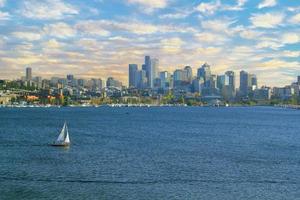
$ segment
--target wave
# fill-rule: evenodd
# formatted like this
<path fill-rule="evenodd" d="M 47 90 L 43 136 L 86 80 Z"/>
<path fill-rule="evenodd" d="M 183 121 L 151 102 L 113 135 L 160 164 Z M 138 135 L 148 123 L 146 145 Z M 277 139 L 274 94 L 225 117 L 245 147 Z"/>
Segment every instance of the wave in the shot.
<path fill-rule="evenodd" d="M 300 182 L 295 181 L 279 180 L 215 180 L 203 179 L 199 180 L 195 179 L 175 179 L 157 180 L 149 181 L 145 180 L 139 181 L 140 180 L 134 181 L 117 181 L 103 180 L 99 180 L 67 179 L 48 179 L 22 178 L 4 177 L 0 177 L 0 182 L 11 181 L 15 181 L 36 182 L 42 182 L 73 183 L 89 183 L 110 184 L 118 184 L 141 185 L 162 184 L 182 184 L 203 183 L 225 184 L 281 184 L 296 185 L 300 184 Z"/>

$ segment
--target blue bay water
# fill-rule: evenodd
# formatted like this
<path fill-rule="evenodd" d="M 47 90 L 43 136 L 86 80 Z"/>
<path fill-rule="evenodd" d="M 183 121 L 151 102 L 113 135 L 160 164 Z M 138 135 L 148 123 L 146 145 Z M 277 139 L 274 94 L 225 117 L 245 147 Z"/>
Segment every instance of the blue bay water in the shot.
<path fill-rule="evenodd" d="M 101 107 L 97 108 L 0 108 L 0 199 L 150 199 L 274 199 L 300 199 L 300 111 L 268 107 L 226 108 L 179 107 L 161 108 L 116 108 Z M 68 149 L 47 146 L 58 136 L 65 119 L 68 123 L 72 146 Z"/>

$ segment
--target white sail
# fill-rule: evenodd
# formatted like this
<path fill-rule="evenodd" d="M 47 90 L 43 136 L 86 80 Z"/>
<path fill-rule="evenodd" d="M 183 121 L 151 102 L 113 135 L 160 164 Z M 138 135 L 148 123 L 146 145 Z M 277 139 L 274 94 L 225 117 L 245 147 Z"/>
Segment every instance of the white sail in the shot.
<path fill-rule="evenodd" d="M 61 132 L 56 141 L 56 142 L 60 143 L 58 142 L 63 142 L 65 137 L 65 133 L 66 123 L 65 123 L 62 130 L 61 131 Z"/>
<path fill-rule="evenodd" d="M 66 128 L 66 136 L 64 142 L 66 143 L 70 143 L 69 135 L 67 125 Z"/>

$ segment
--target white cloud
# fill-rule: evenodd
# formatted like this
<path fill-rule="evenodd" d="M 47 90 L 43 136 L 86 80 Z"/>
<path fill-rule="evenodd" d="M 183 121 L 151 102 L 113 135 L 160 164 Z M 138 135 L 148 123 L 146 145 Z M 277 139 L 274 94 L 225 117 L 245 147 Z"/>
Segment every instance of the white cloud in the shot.
<path fill-rule="evenodd" d="M 205 15 L 211 15 L 215 13 L 222 5 L 220 0 L 215 0 L 217 1 L 208 2 L 210 3 L 205 3 L 203 2 L 199 4 L 196 8 L 196 10 Z"/>
<path fill-rule="evenodd" d="M 184 42 L 181 38 L 175 37 L 174 38 L 166 39 L 161 40 L 161 42 L 162 50 L 167 53 L 176 53 L 180 52 L 181 48 L 181 47 L 184 43 Z"/>
<path fill-rule="evenodd" d="M 250 17 L 250 20 L 255 27 L 264 28 L 274 28 L 280 25 L 283 21 L 285 17 L 285 15 L 281 13 L 267 13 L 263 14 L 255 14 Z"/>
<path fill-rule="evenodd" d="M 300 41 L 300 34 L 298 33 L 287 33 L 283 34 L 281 39 L 282 43 L 287 44 L 292 44 L 299 43 Z"/>
<path fill-rule="evenodd" d="M 218 45 L 223 44 L 230 39 L 228 39 L 228 38 L 223 35 L 210 32 L 201 32 L 203 33 L 199 33 L 195 34 L 196 39 L 201 42 L 204 43 L 213 44 Z"/>
<path fill-rule="evenodd" d="M 216 19 L 212 20 L 205 20 L 201 21 L 201 25 L 204 30 L 211 30 L 215 32 L 223 32 L 227 34 L 231 34 L 233 31 L 229 28 L 233 23 L 234 25 L 235 21 L 227 19 Z"/>
<path fill-rule="evenodd" d="M 69 25 L 65 23 L 61 22 L 58 23 L 46 25 L 43 29 L 45 33 L 45 34 L 58 38 L 65 38 L 72 37 L 76 35 L 76 30 Z"/>
<path fill-rule="evenodd" d="M 1 12 L 0 10 L 0 20 L 9 20 L 11 16 L 10 15 L 10 14 L 6 12 Z"/>
<path fill-rule="evenodd" d="M 222 6 L 224 10 L 235 11 L 239 11 L 244 9 L 244 6 L 248 0 L 237 0 L 237 4 L 235 6 L 227 5 Z"/>
<path fill-rule="evenodd" d="M 164 14 L 160 16 L 159 17 L 159 18 L 164 19 L 181 19 L 185 18 L 191 14 L 188 12 L 183 13 L 183 12 L 181 13 L 174 13 Z"/>
<path fill-rule="evenodd" d="M 243 39 L 255 40 L 263 34 L 262 32 L 257 31 L 253 30 L 249 30 L 245 29 L 246 30 L 242 30 L 240 33 L 240 37 L 245 38 Z"/>
<path fill-rule="evenodd" d="M 168 0 L 151 0 L 153 1 L 149 0 L 127 0 L 127 2 L 133 4 L 137 4 L 143 7 L 144 10 L 149 13 L 150 12 L 154 11 L 156 9 L 161 9 L 167 7 L 168 3 Z"/>
<path fill-rule="evenodd" d="M 259 10 L 260 9 L 267 7 L 273 7 L 277 5 L 277 1 L 275 0 L 263 0 L 258 6 Z"/>
<path fill-rule="evenodd" d="M 111 33 L 100 26 L 103 24 L 93 21 L 82 21 L 75 25 L 75 28 L 80 32 L 87 35 L 104 36 L 109 36 L 110 34 Z"/>
<path fill-rule="evenodd" d="M 284 45 L 278 42 L 272 41 L 262 41 L 260 42 L 256 45 L 257 50 L 258 49 L 268 48 L 276 50 L 283 46 Z"/>
<path fill-rule="evenodd" d="M 75 15 L 77 15 L 79 12 L 76 8 L 69 4 L 62 2 L 64 1 L 58 0 L 47 0 L 43 1 L 35 0 L 26 0 L 24 3 L 22 11 L 21 9 L 21 14 L 26 17 L 29 18 L 46 20 L 55 19 L 55 20 L 62 19 L 66 16 Z"/>
<path fill-rule="evenodd" d="M 24 40 L 33 41 L 40 40 L 41 38 L 41 34 L 37 33 L 29 32 L 14 32 L 12 35 L 17 38 Z"/>
<path fill-rule="evenodd" d="M 289 22 L 293 24 L 300 24 L 300 13 L 299 13 L 295 15 L 289 19 Z"/>
<path fill-rule="evenodd" d="M 280 55 L 284 57 L 288 57 L 295 58 L 300 57 L 300 51 L 291 51 L 285 50 L 287 51 L 283 51 Z"/>

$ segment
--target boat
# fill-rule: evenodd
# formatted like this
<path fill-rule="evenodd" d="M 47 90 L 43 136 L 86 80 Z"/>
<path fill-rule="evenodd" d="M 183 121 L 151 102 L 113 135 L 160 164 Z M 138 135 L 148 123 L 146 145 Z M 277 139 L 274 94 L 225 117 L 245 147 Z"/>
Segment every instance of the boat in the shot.
<path fill-rule="evenodd" d="M 70 140 L 68 130 L 67 123 L 65 122 L 60 134 L 59 135 L 56 141 L 51 144 L 51 146 L 64 147 L 68 147 L 70 144 Z"/>

